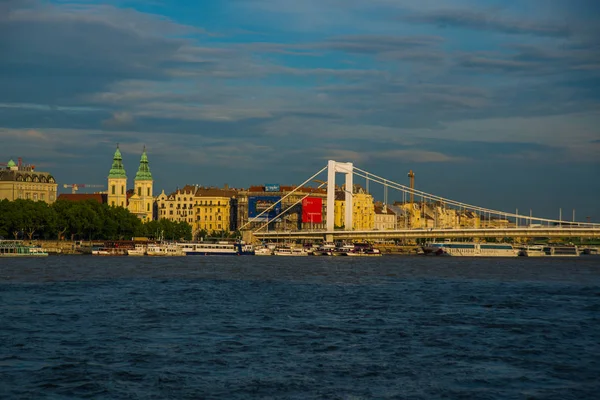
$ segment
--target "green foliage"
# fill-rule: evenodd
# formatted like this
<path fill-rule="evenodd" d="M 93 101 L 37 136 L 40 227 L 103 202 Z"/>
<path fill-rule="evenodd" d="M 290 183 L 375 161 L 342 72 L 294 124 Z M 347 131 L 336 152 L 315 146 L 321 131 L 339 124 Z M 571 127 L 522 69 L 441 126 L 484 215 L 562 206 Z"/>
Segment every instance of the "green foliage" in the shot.
<path fill-rule="evenodd" d="M 44 202 L 35 202 L 31 200 L 18 200 L 14 201 L 2 200 L 0 204 L 0 236 L 5 238 L 26 239 L 109 240 L 123 240 L 130 239 L 135 236 L 163 237 L 170 240 L 191 240 L 192 236 L 190 224 L 184 223 L 179 223 L 166 220 L 154 221 L 144 224 L 133 214 L 123 207 L 110 207 L 92 200 L 77 202 L 60 200 L 51 205 Z"/>

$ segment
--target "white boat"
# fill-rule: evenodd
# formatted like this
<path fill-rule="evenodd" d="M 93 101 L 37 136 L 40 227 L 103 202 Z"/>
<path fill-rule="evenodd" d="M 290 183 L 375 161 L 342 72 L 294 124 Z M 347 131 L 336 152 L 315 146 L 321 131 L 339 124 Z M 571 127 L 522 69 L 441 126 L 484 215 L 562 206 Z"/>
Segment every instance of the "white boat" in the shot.
<path fill-rule="evenodd" d="M 381 253 L 379 249 L 374 248 L 370 245 L 366 244 L 355 244 L 354 249 L 346 253 L 347 256 L 381 256 Z"/>
<path fill-rule="evenodd" d="M 545 256 L 558 257 L 574 257 L 581 256 L 577 246 L 569 245 L 552 245 L 550 246 L 544 246 L 543 249 Z"/>
<path fill-rule="evenodd" d="M 308 256 L 309 254 L 307 251 L 302 248 L 293 247 L 289 246 L 282 246 L 280 247 L 276 247 L 273 253 L 274 255 L 279 256 Z"/>
<path fill-rule="evenodd" d="M 518 248 L 518 255 L 520 256 L 531 257 L 536 257 L 545 256 L 545 252 L 543 251 L 544 247 L 545 246 L 539 245 L 530 245 L 528 246 L 523 246 Z"/>
<path fill-rule="evenodd" d="M 135 247 L 132 249 L 128 249 L 127 252 L 129 256 L 143 256 L 147 255 L 147 245 L 145 244 L 135 244 Z"/>
<path fill-rule="evenodd" d="M 273 255 L 273 252 L 270 248 L 266 247 L 261 247 L 256 249 L 255 250 L 255 255 L 260 256 L 269 256 Z"/>
<path fill-rule="evenodd" d="M 41 257 L 48 256 L 47 251 L 37 246 L 25 245 L 22 241 L 16 240 L 0 240 L 0 257 Z"/>
<path fill-rule="evenodd" d="M 333 256 L 347 256 L 349 252 L 353 251 L 355 247 L 354 244 L 345 244 L 341 246 L 337 246 L 332 252 Z"/>
<path fill-rule="evenodd" d="M 181 250 L 176 244 L 172 243 L 157 243 L 153 244 L 148 244 L 146 251 L 147 256 L 184 256 L 187 254 Z"/>
<path fill-rule="evenodd" d="M 187 255 L 255 255 L 255 251 L 253 246 L 242 241 L 228 242 L 230 241 L 220 241 L 218 242 L 200 242 L 178 243 L 177 246 Z"/>
<path fill-rule="evenodd" d="M 444 242 L 432 242 L 425 244 L 422 248 L 425 255 L 448 256 L 479 257 L 515 257 L 518 255 L 518 251 L 510 244 L 502 243 L 487 243 L 465 242 L 456 242 L 446 241 Z"/>
<path fill-rule="evenodd" d="M 313 255 L 322 256 L 332 256 L 335 254 L 333 254 L 336 248 L 335 244 L 330 242 L 325 242 L 312 251 Z"/>

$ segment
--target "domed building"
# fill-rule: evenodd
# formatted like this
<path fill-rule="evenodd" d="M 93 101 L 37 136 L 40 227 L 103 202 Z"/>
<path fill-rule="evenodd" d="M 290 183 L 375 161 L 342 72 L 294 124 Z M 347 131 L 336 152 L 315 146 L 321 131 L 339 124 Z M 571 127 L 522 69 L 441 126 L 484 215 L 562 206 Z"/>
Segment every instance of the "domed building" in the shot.
<path fill-rule="evenodd" d="M 0 167 L 0 200 L 7 199 L 11 201 L 19 199 L 38 201 L 43 201 L 49 204 L 53 203 L 56 199 L 57 193 L 57 185 L 55 179 L 50 173 L 37 171 L 34 165 L 23 165 L 20 157 L 17 164 L 11 159 L 4 168 Z"/>
<path fill-rule="evenodd" d="M 139 167 L 134 180 L 134 187 L 133 191 L 127 189 L 127 175 L 123 163 L 123 159 L 118 145 L 113 157 L 113 162 L 108 177 L 108 182 L 107 201 L 109 206 L 117 207 L 118 206 L 126 208 L 144 222 L 149 221 L 153 219 L 153 178 L 149 167 L 149 163 L 145 147 L 144 147 L 140 161 Z"/>

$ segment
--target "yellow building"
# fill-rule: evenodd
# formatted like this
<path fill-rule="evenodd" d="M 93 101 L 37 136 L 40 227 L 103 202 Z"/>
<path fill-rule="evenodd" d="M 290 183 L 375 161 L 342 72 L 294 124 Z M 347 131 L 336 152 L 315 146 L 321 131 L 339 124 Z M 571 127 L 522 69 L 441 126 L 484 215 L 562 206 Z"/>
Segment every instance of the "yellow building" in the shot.
<path fill-rule="evenodd" d="M 114 154 L 112 166 L 109 172 L 108 179 L 108 184 L 107 201 L 109 206 L 127 208 L 127 176 L 122 162 L 122 158 L 118 145 Z"/>
<path fill-rule="evenodd" d="M 31 165 L 22 166 L 19 159 L 19 165 L 15 164 L 11 159 L 7 164 L 6 168 L 0 169 L 0 200 L 7 199 L 11 201 L 19 199 L 38 201 L 43 201 L 51 205 L 56 200 L 57 192 L 57 185 L 54 178 L 50 173 L 35 171 L 35 167 Z"/>
<path fill-rule="evenodd" d="M 359 185 L 354 185 L 353 196 L 353 225 L 352 230 L 373 230 L 375 226 L 375 216 L 373 196 L 365 192 L 363 188 Z M 336 191 L 336 197 L 334 205 L 334 224 L 336 227 L 340 227 L 344 226 L 345 206 L 345 194 L 343 190 L 339 191 Z"/>
<path fill-rule="evenodd" d="M 191 225 L 193 225 L 195 218 L 194 206 L 197 200 L 194 198 L 195 194 L 198 189 L 198 186 L 187 185 L 182 188 L 177 190 L 169 195 L 165 194 L 164 190 L 155 198 L 158 208 L 157 219 L 166 219 L 175 222 L 185 222 Z"/>
<path fill-rule="evenodd" d="M 192 227 L 195 234 L 203 229 L 209 233 L 223 231 L 229 232 L 232 228 L 236 219 L 234 213 L 236 208 L 232 206 L 232 200 L 236 200 L 237 192 L 229 189 L 207 188 L 199 187 L 194 196 L 195 201 L 194 210 L 195 220 Z"/>
<path fill-rule="evenodd" d="M 153 194 L 153 178 L 149 168 L 149 164 L 145 148 L 144 147 L 139 166 L 134 182 L 134 193 L 129 199 L 128 210 L 137 216 L 144 222 L 152 220 L 153 212 L 153 205 L 154 201 Z"/>

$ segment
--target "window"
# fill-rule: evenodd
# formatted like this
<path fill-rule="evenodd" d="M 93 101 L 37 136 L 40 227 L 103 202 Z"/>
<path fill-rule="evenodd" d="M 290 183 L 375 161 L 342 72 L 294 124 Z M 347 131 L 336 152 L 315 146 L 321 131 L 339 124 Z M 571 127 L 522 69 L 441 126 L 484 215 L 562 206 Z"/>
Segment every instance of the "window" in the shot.
<path fill-rule="evenodd" d="M 218 227 L 218 229 L 221 229 L 221 224 L 219 224 Z"/>
<path fill-rule="evenodd" d="M 218 220 L 221 221 L 221 216 L 218 216 Z"/>
<path fill-rule="evenodd" d="M 30 199 L 30 193 L 26 193 L 26 199 Z"/>
<path fill-rule="evenodd" d="M 111 204 L 114 208 L 115 205 L 115 202 L 113 201 L 112 200 Z M 114 186 L 113 185 L 113 187 L 114 187 Z"/>
<path fill-rule="evenodd" d="M 151 193 L 150 188 L 147 188 L 147 196 L 151 196 Z"/>
<path fill-rule="evenodd" d="M 171 209 L 169 215 L 171 215 L 172 217 L 173 213 L 173 209 L 172 211 Z"/>
<path fill-rule="evenodd" d="M 123 184 L 121 187 L 121 195 L 124 195 L 125 193 L 125 187 Z"/>
<path fill-rule="evenodd" d="M 138 196 L 142 197 L 141 196 L 141 187 L 138 187 Z"/>
<path fill-rule="evenodd" d="M 44 201 L 45 201 L 45 194 L 41 194 L 40 197 L 41 200 Z"/>
<path fill-rule="evenodd" d="M 114 195 L 116 194 L 116 190 L 115 185 L 112 185 L 112 194 Z M 113 205 L 114 207 L 114 204 Z"/>
<path fill-rule="evenodd" d="M 150 211 L 150 205 L 148 202 L 147 207 L 147 211 Z"/>
<path fill-rule="evenodd" d="M 39 194 L 35 193 L 33 195 L 33 200 L 36 201 L 38 200 L 38 195 Z"/>
<path fill-rule="evenodd" d="M 121 207 L 124 207 L 124 203 L 122 201 L 121 203 Z"/>

